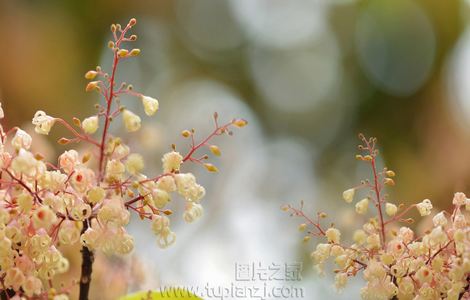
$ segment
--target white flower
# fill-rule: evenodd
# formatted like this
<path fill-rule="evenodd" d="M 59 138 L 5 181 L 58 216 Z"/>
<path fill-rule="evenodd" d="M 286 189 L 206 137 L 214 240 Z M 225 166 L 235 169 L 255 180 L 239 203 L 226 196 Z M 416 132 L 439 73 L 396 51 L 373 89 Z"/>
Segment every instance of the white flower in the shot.
<path fill-rule="evenodd" d="M 398 209 L 396 205 L 391 203 L 386 203 L 385 208 L 385 210 L 388 216 L 394 216 L 396 214 Z"/>
<path fill-rule="evenodd" d="M 456 229 L 461 229 L 468 228 L 467 222 L 464 214 L 463 214 L 459 211 L 458 210 L 454 217 L 453 223 L 453 227 Z"/>
<path fill-rule="evenodd" d="M 158 100 L 148 96 L 143 96 L 141 97 L 144 108 L 146 115 L 150 116 L 154 115 L 159 108 L 159 104 Z"/>
<path fill-rule="evenodd" d="M 165 173 L 169 173 L 180 170 L 180 165 L 182 164 L 183 158 L 179 152 L 172 151 L 165 154 L 162 159 L 163 167 L 163 172 Z"/>
<path fill-rule="evenodd" d="M 95 204 L 102 201 L 106 195 L 106 191 L 103 188 L 99 187 L 94 187 L 90 189 L 89 189 L 87 193 L 88 201 L 93 204 Z"/>
<path fill-rule="evenodd" d="M 433 222 L 434 226 L 445 226 L 447 223 L 447 219 L 444 211 L 439 212 L 441 213 L 436 214 L 433 218 Z"/>
<path fill-rule="evenodd" d="M 447 236 L 445 232 L 442 228 L 443 227 L 439 226 L 433 229 L 430 233 L 423 238 L 423 243 L 430 246 L 435 245 L 439 245 L 439 244 L 443 245 L 447 240 Z"/>
<path fill-rule="evenodd" d="M 78 152 L 77 151 L 72 149 L 73 150 L 66 151 L 62 154 L 59 157 L 59 166 L 65 171 L 69 173 L 75 168 L 75 166 L 80 164 Z"/>
<path fill-rule="evenodd" d="M 134 132 L 140 129 L 141 125 L 141 119 L 139 116 L 128 110 L 124 110 L 123 113 L 123 119 L 125 127 L 128 132 Z"/>
<path fill-rule="evenodd" d="M 120 254 L 127 254 L 131 252 L 134 248 L 134 240 L 132 236 L 124 232 L 121 232 L 121 233 L 117 235 L 117 238 L 115 248 L 116 252 Z"/>
<path fill-rule="evenodd" d="M 98 128 L 99 124 L 99 121 L 98 116 L 92 116 L 87 118 L 82 121 L 82 127 L 85 132 L 89 134 L 92 134 L 96 132 Z"/>
<path fill-rule="evenodd" d="M 340 238 L 341 234 L 339 230 L 331 227 L 332 228 L 327 229 L 325 233 L 325 235 L 327 238 L 328 242 L 337 244 L 338 243 L 340 242 Z"/>
<path fill-rule="evenodd" d="M 165 216 L 155 215 L 153 219 L 152 225 L 152 229 L 157 236 L 158 237 L 157 244 L 162 248 L 166 248 L 174 243 L 176 239 L 176 234 L 170 230 L 170 223 L 169 218 Z"/>
<path fill-rule="evenodd" d="M 367 238 L 367 235 L 364 230 L 359 229 L 354 232 L 353 237 L 354 242 L 360 245 L 365 243 Z"/>
<path fill-rule="evenodd" d="M 37 160 L 34 157 L 32 153 L 21 148 L 18 154 L 12 161 L 12 167 L 15 172 L 22 173 L 32 176 L 36 173 L 36 168 L 38 164 Z"/>
<path fill-rule="evenodd" d="M 100 240 L 101 232 L 92 228 L 89 228 L 81 235 L 80 240 L 82 244 L 82 245 L 86 246 L 91 249 L 94 249 L 98 247 L 100 243 Z"/>
<path fill-rule="evenodd" d="M 176 183 L 174 178 L 172 177 L 174 176 L 162 176 L 157 182 L 157 188 L 158 188 L 165 191 L 169 193 L 176 191 Z"/>
<path fill-rule="evenodd" d="M 175 179 L 177 188 L 179 194 L 184 197 L 187 201 L 200 202 L 205 195 L 205 191 L 204 187 L 196 183 L 196 180 L 193 174 L 189 173 L 181 173 L 175 175 Z"/>
<path fill-rule="evenodd" d="M 125 172 L 125 168 L 124 164 L 117 160 L 110 160 L 107 162 L 106 169 L 106 177 L 109 179 L 117 179 L 117 180 L 121 179 Z"/>
<path fill-rule="evenodd" d="M 188 202 L 185 210 L 183 214 L 183 218 L 186 222 L 191 223 L 198 219 L 202 216 L 203 212 L 203 207 L 199 204 L 192 202 Z"/>
<path fill-rule="evenodd" d="M 368 236 L 366 240 L 368 248 L 371 249 L 375 248 L 379 248 L 380 246 L 380 236 L 377 234 L 372 234 Z"/>
<path fill-rule="evenodd" d="M 431 201 L 428 199 L 426 199 L 416 205 L 419 212 L 421 216 L 426 216 L 430 214 L 433 207 Z"/>
<path fill-rule="evenodd" d="M 60 242 L 66 245 L 70 245 L 75 243 L 79 241 L 80 237 L 80 231 L 78 227 L 76 226 L 74 221 L 66 220 L 62 223 L 62 224 L 59 230 L 58 237 Z"/>
<path fill-rule="evenodd" d="M 13 267 L 15 268 L 9 268 L 6 270 L 6 274 L 4 278 L 4 285 L 7 287 L 13 287 L 13 289 L 18 290 L 20 286 L 24 283 L 25 279 L 25 277 L 21 270 L 19 268 Z"/>
<path fill-rule="evenodd" d="M 134 153 L 129 155 L 126 161 L 126 168 L 129 173 L 135 175 L 139 173 L 144 167 L 144 162 L 143 157 L 139 154 Z"/>
<path fill-rule="evenodd" d="M 347 283 L 348 279 L 348 275 L 345 273 L 337 273 L 335 277 L 335 286 L 337 290 L 341 290 L 344 289 Z"/>
<path fill-rule="evenodd" d="M 347 203 L 351 203 L 353 200 L 355 192 L 355 189 L 351 188 L 352 189 L 349 189 L 343 192 L 343 198 Z"/>
<path fill-rule="evenodd" d="M 315 265 L 316 264 L 321 264 L 329 257 L 331 248 L 331 244 L 327 244 L 321 243 L 317 245 L 316 250 L 311 253 L 311 257 Z"/>
<path fill-rule="evenodd" d="M 4 112 L 2 108 L 2 104 L 0 101 L 0 119 L 3 119 L 4 117 Z"/>
<path fill-rule="evenodd" d="M 11 142 L 12 146 L 17 150 L 21 149 L 22 148 L 27 150 L 31 147 L 32 141 L 32 139 L 30 135 L 24 131 L 18 128 Z"/>
<path fill-rule="evenodd" d="M 26 295 L 26 296 L 31 297 L 34 295 L 39 295 L 41 292 L 42 287 L 42 283 L 40 279 L 36 277 L 32 276 L 29 276 L 26 280 L 22 286 Z"/>
<path fill-rule="evenodd" d="M 33 121 L 32 119 L 32 124 L 35 125 L 35 129 L 36 133 L 41 134 L 48 135 L 50 131 L 56 120 L 54 117 L 49 116 L 43 111 L 37 111 L 34 116 Z"/>
<path fill-rule="evenodd" d="M 359 214 L 363 214 L 367 213 L 369 204 L 369 200 L 368 198 L 364 198 L 355 205 L 356 212 Z"/>
<path fill-rule="evenodd" d="M 153 201 L 155 206 L 160 209 L 164 208 L 168 203 L 170 200 L 170 195 L 165 191 L 157 188 L 152 190 L 151 197 Z"/>
<path fill-rule="evenodd" d="M 462 206 L 466 204 L 466 195 L 464 193 L 458 192 L 454 194 L 453 203 L 453 205 L 460 206 Z"/>
<path fill-rule="evenodd" d="M 130 215 L 130 211 L 126 210 L 123 204 L 119 198 L 113 198 L 109 199 L 105 199 L 102 203 L 102 207 L 100 211 L 99 209 L 98 216 L 98 220 L 101 224 L 106 223 L 114 224 L 117 226 L 123 226 L 129 223 Z"/>
<path fill-rule="evenodd" d="M 34 211 L 32 218 L 33 224 L 36 229 L 43 228 L 47 230 L 56 222 L 57 218 L 55 213 L 47 205 L 43 205 Z"/>
<path fill-rule="evenodd" d="M 405 243 L 409 243 L 413 240 L 414 236 L 414 233 L 410 228 L 406 227 L 401 227 L 399 230 L 398 237 Z"/>
<path fill-rule="evenodd" d="M 170 226 L 170 221 L 168 217 L 166 216 L 156 215 L 153 217 L 152 224 L 152 228 L 153 232 L 157 235 L 161 233 L 163 231 Z"/>

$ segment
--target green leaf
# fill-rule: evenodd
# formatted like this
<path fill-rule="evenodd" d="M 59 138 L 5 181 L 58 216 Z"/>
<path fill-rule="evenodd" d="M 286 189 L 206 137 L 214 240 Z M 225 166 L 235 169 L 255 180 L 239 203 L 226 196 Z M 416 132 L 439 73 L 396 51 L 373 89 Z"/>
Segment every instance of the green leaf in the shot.
<path fill-rule="evenodd" d="M 177 300 L 177 299 L 181 300 L 185 299 L 198 300 L 203 300 L 188 291 L 188 290 L 180 288 L 169 288 L 164 291 L 160 292 L 154 291 L 142 291 L 132 294 L 121 297 L 120 300 L 158 300 L 162 299 L 169 300 Z"/>

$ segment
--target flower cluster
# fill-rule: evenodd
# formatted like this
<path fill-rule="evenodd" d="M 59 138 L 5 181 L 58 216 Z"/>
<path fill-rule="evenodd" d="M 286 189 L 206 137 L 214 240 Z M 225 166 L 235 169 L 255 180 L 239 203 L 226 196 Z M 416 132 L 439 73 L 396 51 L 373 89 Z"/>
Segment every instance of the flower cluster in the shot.
<path fill-rule="evenodd" d="M 406 225 L 413 223 L 413 219 L 404 217 L 415 208 L 421 217 L 432 215 L 433 206 L 430 200 L 426 199 L 419 203 L 406 207 L 402 204 L 398 205 L 388 201 L 388 196 L 384 191 L 385 186 L 394 186 L 395 172 L 386 168 L 379 171 L 376 164 L 377 152 L 375 138 L 366 139 L 362 134 L 359 139 L 364 143 L 358 147 L 363 153 L 357 155 L 356 158 L 370 164 L 373 180 L 363 180 L 360 185 L 342 192 L 345 203 L 353 203 L 357 191 L 368 190 L 367 196 L 355 204 L 355 211 L 361 215 L 367 214 L 370 206 L 374 207 L 375 216 L 367 219 L 364 225 L 353 232 L 351 243 L 345 243 L 340 230 L 333 226 L 324 229 L 320 220 L 327 217 L 325 213 L 318 213 L 314 220 L 303 212 L 303 202 L 299 209 L 289 205 L 282 207 L 286 211 L 290 211 L 292 215 L 303 218 L 305 222 L 298 227 L 302 231 L 307 230 L 306 241 L 313 237 L 324 237 L 326 241 L 317 245 L 311 256 L 318 273 L 324 273 L 325 263 L 331 258 L 335 264 L 335 287 L 340 290 L 346 286 L 349 278 L 362 272 L 366 285 L 361 289 L 361 299 L 406 299 L 424 300 L 445 299 L 470 299 L 470 230 L 468 214 L 470 210 L 470 200 L 464 193 L 456 193 L 453 198 L 453 211 L 442 211 L 432 216 L 432 226 L 423 234 L 417 234 Z"/>
<path fill-rule="evenodd" d="M 142 173 L 145 166 L 143 157 L 137 153 L 133 153 L 124 140 L 109 133 L 109 124 L 121 116 L 126 131 L 135 133 L 141 126 L 141 118 L 135 113 L 127 109 L 117 101 L 120 95 L 131 95 L 141 100 L 146 116 L 153 116 L 159 108 L 158 100 L 134 91 L 131 85 L 115 83 L 115 75 L 119 61 L 139 55 L 140 49 L 123 49 L 124 43 L 135 41 L 138 36 L 127 33 L 137 22 L 132 18 L 124 28 L 117 24 L 110 27 L 114 38 L 109 44 L 114 55 L 111 74 L 106 73 L 99 67 L 86 73 L 85 78 L 90 80 L 85 91 L 96 91 L 104 97 L 105 106 L 97 105 L 97 113 L 81 121 L 75 117 L 72 124 L 58 117 L 53 117 L 40 110 L 35 114 L 32 122 L 38 134 L 47 135 L 55 125 L 62 124 L 73 137 L 59 139 L 59 144 L 83 143 L 90 146 L 80 153 L 73 149 L 63 152 L 56 163 L 46 162 L 40 154 L 35 154 L 31 151 L 32 139 L 28 133 L 16 127 L 7 130 L 0 126 L 0 279 L 2 298 L 67 299 L 70 288 L 53 289 L 51 285 L 54 276 L 67 271 L 69 262 L 59 250 L 62 245 L 82 246 L 83 261 L 80 282 L 80 299 L 87 299 L 94 251 L 99 250 L 107 254 L 129 254 L 134 248 L 134 238 L 125 231 L 133 211 L 143 220 L 150 220 L 149 225 L 157 237 L 157 244 L 164 248 L 175 242 L 176 234 L 171 230 L 169 217 L 173 212 L 167 206 L 176 193 L 186 202 L 186 209 L 182 214 L 185 221 L 192 222 L 202 216 L 203 209 L 200 203 L 205 194 L 205 188 L 198 184 L 193 174 L 182 172 L 183 164 L 191 162 L 201 164 L 209 171 L 217 171 L 216 167 L 207 162 L 208 154 L 198 158 L 194 155 L 204 148 L 216 155 L 220 154 L 218 147 L 209 143 L 214 137 L 231 133 L 230 127 L 243 127 L 247 122 L 239 118 L 219 126 L 217 113 L 214 117 L 215 128 L 210 135 L 196 144 L 195 130 L 181 132 L 183 137 L 191 139 L 190 148 L 184 156 L 174 148 L 162 157 L 162 172 L 155 176 L 147 176 Z M 0 120 L 4 116 L 0 103 Z M 93 136 L 99 132 L 100 139 Z"/>

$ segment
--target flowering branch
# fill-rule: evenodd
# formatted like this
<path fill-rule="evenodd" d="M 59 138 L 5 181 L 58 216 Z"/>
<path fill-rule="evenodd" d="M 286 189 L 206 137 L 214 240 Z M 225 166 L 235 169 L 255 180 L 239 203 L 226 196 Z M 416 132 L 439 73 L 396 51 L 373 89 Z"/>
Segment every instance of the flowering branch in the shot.
<path fill-rule="evenodd" d="M 110 135 L 109 126 L 117 117 L 122 117 L 125 131 L 134 132 L 141 128 L 141 117 L 121 105 L 118 95 L 125 94 L 140 98 L 146 116 L 152 116 L 160 109 L 158 100 L 134 91 L 131 85 L 116 82 L 119 61 L 140 55 L 140 49 L 123 49 L 124 43 L 135 41 L 138 36 L 129 34 L 130 29 L 137 23 L 133 18 L 123 29 L 118 23 L 110 26 L 114 39 L 108 44 L 114 53 L 110 76 L 99 67 L 86 73 L 85 78 L 89 80 L 85 90 L 89 92 L 97 92 L 104 97 L 105 106 L 98 104 L 96 114 L 81 120 L 73 118 L 73 126 L 61 118 L 48 116 L 44 111 L 37 111 L 32 120 L 36 133 L 47 135 L 56 123 L 61 124 L 72 134 L 74 138 L 62 138 L 57 142 L 62 145 L 84 141 L 91 147 L 81 154 L 74 149 L 63 152 L 59 157 L 57 164 L 43 161 L 43 156 L 31 154 L 32 137 L 17 126 L 5 131 L 0 123 L 0 281 L 2 285 L 1 298 L 42 299 L 67 300 L 71 288 L 53 289 L 54 276 L 67 272 L 69 263 L 59 250 L 62 245 L 80 246 L 82 261 L 79 281 L 79 300 L 88 300 L 96 250 L 108 254 L 129 254 L 134 248 L 134 238 L 125 231 L 132 211 L 137 213 L 141 219 L 150 221 L 152 230 L 157 238 L 157 245 L 163 249 L 175 243 L 176 235 L 171 229 L 169 217 L 174 213 L 167 206 L 173 194 L 178 194 L 186 204 L 181 216 L 188 224 L 195 221 L 204 214 L 201 202 L 206 193 L 204 187 L 198 184 L 193 174 L 182 172 L 183 164 L 188 161 L 201 163 L 209 159 L 209 154 L 197 159 L 192 155 L 202 148 L 207 146 L 212 154 L 221 155 L 220 149 L 215 145 L 208 144 L 212 138 L 226 133 L 231 134 L 230 127 L 243 127 L 248 123 L 240 118 L 219 127 L 215 114 L 216 128 L 211 134 L 196 145 L 194 141 L 194 130 L 188 134 L 184 130 L 183 137 L 191 137 L 191 147 L 185 158 L 174 148 L 162 157 L 162 173 L 151 178 L 143 174 L 144 160 L 140 154 L 131 152 L 130 148 L 121 138 Z M 103 125 L 99 142 L 92 137 L 99 129 L 101 117 Z M 216 167 L 209 163 L 203 163 L 208 171 L 217 171 Z M 9 153 L 4 145 L 10 141 L 13 151 Z M 0 105 L 0 121 L 4 115 Z M 90 164 L 94 157 L 98 160 Z"/>
<path fill-rule="evenodd" d="M 320 225 L 320 219 L 326 217 L 326 213 L 317 213 L 317 222 L 305 215 L 302 202 L 300 210 L 289 205 L 282 207 L 293 216 L 302 218 L 305 222 L 298 227 L 301 232 L 310 227 L 317 231 L 308 231 L 308 235 L 304 237 L 304 241 L 309 241 L 312 236 L 326 239 L 326 243 L 319 243 L 311 255 L 313 261 L 318 272 L 323 273 L 325 263 L 329 257 L 334 257 L 334 262 L 339 267 L 335 271 L 335 286 L 340 290 L 344 288 L 349 278 L 362 271 L 366 284 L 361 290 L 361 299 L 468 299 L 470 295 L 469 287 L 470 271 L 470 230 L 468 216 L 470 209 L 470 200 L 462 193 L 456 193 L 452 201 L 454 208 L 452 214 L 442 211 L 432 218 L 433 227 L 426 231 L 424 235 L 415 237 L 413 230 L 403 226 L 397 230 L 392 226 L 399 222 L 412 223 L 413 219 L 401 219 L 415 207 L 422 217 L 430 215 L 433 208 L 431 201 L 427 199 L 403 209 L 404 205 L 397 206 L 385 200 L 389 196 L 383 193 L 384 186 L 393 186 L 395 173 L 385 168 L 378 172 L 376 160 L 378 154 L 375 137 L 367 139 L 362 135 L 358 136 L 363 144 L 358 147 L 362 154 L 355 155 L 357 159 L 369 163 L 371 167 L 372 182 L 365 180 L 358 185 L 343 192 L 343 199 L 348 203 L 353 202 L 356 191 L 367 189 L 369 195 L 355 204 L 356 213 L 363 215 L 368 213 L 369 199 L 373 199 L 377 214 L 353 233 L 353 244 L 349 246 L 341 244 L 341 231 L 333 226 L 325 230 Z M 390 219 L 385 219 L 386 214 Z"/>

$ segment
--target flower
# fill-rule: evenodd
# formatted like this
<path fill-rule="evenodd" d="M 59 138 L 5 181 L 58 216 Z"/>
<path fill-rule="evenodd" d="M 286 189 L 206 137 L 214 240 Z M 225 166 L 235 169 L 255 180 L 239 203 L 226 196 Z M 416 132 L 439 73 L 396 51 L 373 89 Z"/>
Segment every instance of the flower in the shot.
<path fill-rule="evenodd" d="M 365 243 L 367 238 L 367 235 L 364 230 L 359 229 L 354 232 L 353 237 L 354 242 L 360 245 Z"/>
<path fill-rule="evenodd" d="M 454 194 L 453 202 L 452 200 L 453 205 L 460 206 L 462 206 L 466 204 L 466 200 L 467 198 L 465 194 L 460 192 L 458 192 Z"/>
<path fill-rule="evenodd" d="M 65 245 L 70 245 L 75 243 L 79 241 L 80 237 L 80 231 L 78 227 L 76 225 L 74 221 L 73 221 L 68 220 L 64 221 L 60 228 L 58 236 L 61 243 Z"/>
<path fill-rule="evenodd" d="M 152 197 L 150 197 L 153 201 L 155 206 L 160 209 L 164 208 L 168 203 L 170 200 L 170 195 L 166 191 L 155 188 L 157 189 L 153 189 L 150 195 Z"/>
<path fill-rule="evenodd" d="M 106 166 L 106 177 L 110 180 L 120 180 L 124 174 L 126 169 L 125 170 L 125 166 L 122 162 L 112 159 L 114 160 L 109 160 Z"/>
<path fill-rule="evenodd" d="M 28 297 L 32 297 L 34 295 L 39 295 L 41 292 L 42 287 L 42 283 L 40 279 L 34 276 L 28 276 L 26 279 L 25 283 L 22 285 L 23 289 Z"/>
<path fill-rule="evenodd" d="M 183 158 L 179 152 L 173 151 L 165 154 L 164 155 L 162 159 L 163 167 L 163 172 L 166 173 L 170 173 L 181 170 L 180 169 L 180 165 L 182 164 Z"/>
<path fill-rule="evenodd" d="M 87 195 L 89 203 L 94 204 L 96 204 L 102 201 L 104 198 L 106 194 L 106 192 L 103 188 L 99 187 L 94 187 L 90 189 L 89 189 L 87 193 Z"/>
<path fill-rule="evenodd" d="M 4 112 L 2 107 L 2 103 L 0 101 L 0 119 L 3 119 L 4 117 Z"/>
<path fill-rule="evenodd" d="M 125 127 L 128 132 L 134 132 L 140 129 L 141 125 L 141 120 L 139 116 L 132 112 L 126 109 L 123 112 L 123 119 Z"/>
<path fill-rule="evenodd" d="M 144 162 L 143 157 L 139 154 L 134 153 L 129 155 L 125 163 L 127 171 L 131 174 L 134 175 L 138 174 L 144 167 Z"/>
<path fill-rule="evenodd" d="M 59 165 L 62 169 L 68 173 L 71 173 L 75 167 L 76 166 L 80 164 L 80 163 L 77 151 L 72 149 L 72 150 L 65 151 L 64 153 L 59 156 Z"/>
<path fill-rule="evenodd" d="M 359 214 L 363 214 L 367 213 L 368 210 L 369 200 L 368 198 L 364 198 L 355 205 L 356 212 Z"/>
<path fill-rule="evenodd" d="M 19 268 L 13 267 L 14 268 L 9 268 L 6 270 L 6 274 L 4 280 L 4 285 L 7 287 L 11 287 L 16 290 L 18 290 L 25 280 L 25 276 Z"/>
<path fill-rule="evenodd" d="M 388 216 L 394 216 L 396 214 L 398 209 L 396 205 L 391 203 L 386 203 L 385 208 L 385 210 Z"/>
<path fill-rule="evenodd" d="M 331 227 L 332 228 L 327 229 L 325 233 L 325 235 L 327 238 L 328 242 L 337 244 L 338 243 L 340 242 L 340 238 L 341 234 L 339 230 L 335 228 Z"/>
<path fill-rule="evenodd" d="M 200 202 L 205 195 L 205 191 L 204 187 L 196 183 L 196 180 L 193 174 L 189 173 L 175 174 L 175 180 L 177 188 L 178 193 L 186 199 L 187 201 Z"/>
<path fill-rule="evenodd" d="M 441 212 L 435 215 L 432 220 L 433 220 L 434 227 L 435 226 L 445 226 L 447 223 L 447 219 L 444 211 L 441 211 Z"/>
<path fill-rule="evenodd" d="M 176 239 L 176 234 L 170 230 L 170 220 L 165 216 L 156 215 L 153 217 L 152 228 L 152 229 L 157 236 L 158 237 L 157 244 L 162 248 L 166 248 L 174 243 Z"/>
<path fill-rule="evenodd" d="M 183 215 L 183 219 L 188 223 L 191 223 L 198 219 L 202 216 L 203 212 L 203 208 L 200 204 L 191 202 L 188 202 L 185 210 Z"/>
<path fill-rule="evenodd" d="M 92 116 L 83 120 L 81 126 L 82 124 L 82 128 L 86 133 L 91 134 L 95 133 L 97 130 L 99 125 L 99 121 L 98 116 Z"/>
<path fill-rule="evenodd" d="M 141 98 L 144 108 L 146 115 L 150 116 L 154 115 L 159 108 L 159 104 L 158 100 L 148 96 L 142 96 Z"/>
<path fill-rule="evenodd" d="M 421 216 L 426 216 L 430 214 L 433 207 L 431 201 L 428 199 L 424 199 L 420 204 L 419 202 L 416 206 Z"/>
<path fill-rule="evenodd" d="M 347 284 L 348 278 L 348 277 L 346 273 L 337 273 L 335 277 L 335 286 L 337 290 L 341 290 L 344 289 Z"/>
<path fill-rule="evenodd" d="M 26 175 L 33 176 L 36 172 L 36 168 L 38 164 L 37 160 L 35 158 L 32 153 L 24 149 L 20 149 L 18 154 L 12 161 L 11 166 L 14 171 L 19 173 L 28 174 Z"/>
<path fill-rule="evenodd" d="M 157 188 L 158 188 L 165 191 L 169 193 L 176 191 L 176 184 L 175 180 L 173 176 L 162 176 L 157 182 Z"/>
<path fill-rule="evenodd" d="M 27 150 L 31 147 L 32 141 L 32 139 L 30 135 L 24 131 L 20 129 L 17 129 L 15 135 L 12 140 L 11 143 L 13 147 L 17 150 L 21 149 L 22 148 Z"/>
<path fill-rule="evenodd" d="M 35 129 L 36 133 L 46 135 L 48 135 L 50 131 L 56 120 L 56 118 L 49 116 L 43 111 L 38 111 L 36 112 L 32 121 L 32 124 L 35 125 Z"/>
<path fill-rule="evenodd" d="M 410 228 L 406 227 L 401 227 L 399 230 L 398 237 L 405 243 L 409 243 L 413 240 L 414 236 L 414 233 Z"/>
<path fill-rule="evenodd" d="M 351 203 L 353 200 L 355 192 L 355 189 L 351 188 L 352 189 L 345 190 L 343 193 L 343 198 L 347 203 Z"/>

